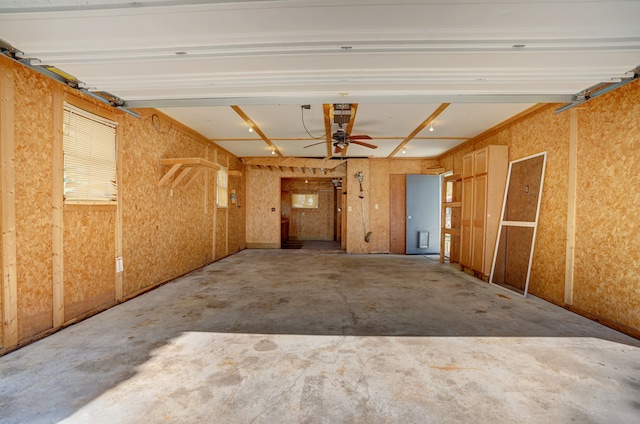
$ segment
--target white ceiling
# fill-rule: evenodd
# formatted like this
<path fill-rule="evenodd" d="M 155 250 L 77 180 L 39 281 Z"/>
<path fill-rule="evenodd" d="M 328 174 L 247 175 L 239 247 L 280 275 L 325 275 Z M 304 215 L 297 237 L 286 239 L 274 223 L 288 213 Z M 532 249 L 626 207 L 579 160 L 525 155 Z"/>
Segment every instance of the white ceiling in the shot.
<path fill-rule="evenodd" d="M 616 81 L 640 65 L 640 1 L 515 0 L 401 1 L 365 0 L 251 1 L 152 0 L 0 0 L 0 38 L 19 51 L 18 58 L 35 58 L 29 63 L 52 65 L 78 78 L 86 89 L 108 92 L 125 100 L 130 107 L 156 107 L 241 157 L 271 155 L 271 147 L 254 133 L 250 134 L 246 123 L 228 106 L 237 104 L 285 156 L 326 157 L 327 145 L 305 146 L 317 142 L 306 133 L 301 118 L 313 137 L 325 137 L 322 103 L 358 103 L 353 134 L 368 134 L 379 148 L 374 150 L 351 144 L 347 156 L 386 157 L 443 103 L 452 104 L 433 120 L 434 132 L 425 127 L 397 156 L 434 157 L 539 102 L 566 103 L 575 94 L 598 83 Z M 302 104 L 311 104 L 311 109 L 302 111 Z"/>

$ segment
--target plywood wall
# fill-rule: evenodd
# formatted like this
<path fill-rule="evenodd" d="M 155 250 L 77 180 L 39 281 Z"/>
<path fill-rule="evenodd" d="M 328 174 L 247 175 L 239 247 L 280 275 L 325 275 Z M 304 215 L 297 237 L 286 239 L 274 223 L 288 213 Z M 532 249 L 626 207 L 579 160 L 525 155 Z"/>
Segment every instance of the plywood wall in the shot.
<path fill-rule="evenodd" d="M 435 167 L 440 168 L 439 160 L 430 159 L 351 159 L 335 173 L 326 178 L 330 179 L 337 175 L 344 175 L 342 195 L 338 202 L 344 201 L 342 213 L 345 225 L 343 232 L 346 236 L 341 242 L 347 253 L 389 253 L 390 190 L 394 189 L 389 183 L 391 174 L 415 174 L 434 173 Z M 247 172 L 247 247 L 280 248 L 280 220 L 283 213 L 290 213 L 283 209 L 281 201 L 280 178 L 300 178 L 300 173 L 274 171 L 266 169 L 249 168 Z M 363 185 L 364 199 L 360 199 L 360 185 L 354 174 L 360 171 L 364 173 Z M 365 241 L 366 232 L 372 232 L 369 242 Z M 363 220 L 362 206 L 364 202 L 364 222 Z"/>
<path fill-rule="evenodd" d="M 288 175 L 263 169 L 247 168 L 247 215 L 246 238 L 247 247 L 253 247 L 280 248 L 280 231 L 281 215 L 280 192 L 281 188 L 280 179 Z"/>
<path fill-rule="evenodd" d="M 120 145 L 124 159 L 122 164 L 121 199 L 123 214 L 123 255 L 125 269 L 123 291 L 125 297 L 138 293 L 159 282 L 166 281 L 212 261 L 214 212 L 210 198 L 215 198 L 216 174 L 212 171 L 204 171 L 189 188 L 182 184 L 174 188 L 169 184 L 159 187 L 157 183 L 169 168 L 160 164 L 161 158 L 199 157 L 205 158 L 207 146 L 184 131 L 167 117 L 153 110 L 142 110 L 140 119 L 125 119 L 124 138 Z M 226 250 L 217 237 L 216 252 Z M 208 189 L 209 199 L 205 199 L 205 185 Z M 226 231 L 220 231 L 222 237 Z"/>
<path fill-rule="evenodd" d="M 574 306 L 579 309 L 630 327 L 640 330 L 640 236 L 640 221 L 637 216 L 640 209 L 640 97 L 640 80 L 591 101 L 578 111 L 578 160 L 576 222 L 576 261 L 574 291 Z"/>
<path fill-rule="evenodd" d="M 52 255 L 51 232 L 51 216 L 52 200 L 51 195 L 52 145 L 53 139 L 52 82 L 46 78 L 29 70 L 22 66 L 15 66 L 14 134 L 15 138 L 15 191 L 16 237 L 19 339 L 24 341 L 43 331 L 52 328 L 52 278 L 51 259 Z"/>
<path fill-rule="evenodd" d="M 64 320 L 67 322 L 96 310 L 100 310 L 115 303 L 115 231 L 116 211 L 115 207 L 108 207 L 101 209 L 89 206 L 67 206 L 64 211 L 64 248 L 63 252 L 64 268 Z"/>
<path fill-rule="evenodd" d="M 636 81 L 619 89 L 590 101 L 577 109 L 577 173 L 575 229 L 576 233 L 574 279 L 565 280 L 565 270 L 570 262 L 567 256 L 569 149 L 571 134 L 569 111 L 558 114 L 554 111 L 559 105 L 551 105 L 519 119 L 490 135 L 478 139 L 458 150 L 441 158 L 442 165 L 457 172 L 461 171 L 461 158 L 464 153 L 489 144 L 508 144 L 510 160 L 517 159 L 544 151 L 548 152 L 547 165 L 529 291 L 534 294 L 555 303 L 566 306 L 617 328 L 637 334 L 640 329 L 640 260 L 640 238 L 635 236 L 640 229 L 636 215 L 640 207 L 640 177 L 637 171 L 640 167 L 640 81 Z M 565 287 L 573 287 L 573 300 L 571 304 L 565 304 Z"/>
<path fill-rule="evenodd" d="M 230 178 L 230 189 L 235 190 L 239 200 L 222 214 L 215 206 L 215 172 L 204 172 L 190 187 L 166 185 L 160 188 L 157 183 L 167 169 L 160 164 L 160 158 L 193 157 L 213 159 L 236 171 L 244 170 L 242 163 L 226 151 L 210 143 L 200 135 L 156 111 L 143 109 L 139 120 L 47 78 L 0 55 L 0 77 L 2 81 L 1 140 L 12 159 L 2 169 L 2 181 L 7 187 L 15 181 L 15 190 L 3 190 L 2 218 L 10 214 L 15 224 L 2 230 L 3 271 L 6 252 L 15 248 L 15 271 L 11 271 L 9 289 L 17 291 L 7 296 L 4 282 L 0 300 L 3 322 L 0 332 L 0 354 L 15 348 L 19 344 L 42 337 L 59 327 L 152 288 L 161 283 L 211 262 L 219 257 L 245 248 L 245 175 L 240 172 Z M 55 160 L 61 153 L 63 99 L 95 113 L 103 112 L 118 123 L 119 175 L 119 202 L 117 207 L 92 206 L 66 207 L 59 214 L 55 205 L 62 202 L 61 183 L 53 176 L 59 172 Z M 116 275 L 115 258 L 121 243 L 124 272 Z M 54 243 L 58 233 L 62 242 Z"/>

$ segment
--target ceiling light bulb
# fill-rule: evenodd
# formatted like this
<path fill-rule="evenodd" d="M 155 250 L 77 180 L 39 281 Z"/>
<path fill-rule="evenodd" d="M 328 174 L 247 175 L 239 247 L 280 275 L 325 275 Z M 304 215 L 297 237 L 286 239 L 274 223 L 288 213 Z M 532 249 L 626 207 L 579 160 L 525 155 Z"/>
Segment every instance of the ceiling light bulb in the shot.
<path fill-rule="evenodd" d="M 308 179 L 309 178 L 305 179 L 305 183 L 308 183 Z"/>
<path fill-rule="evenodd" d="M 252 126 L 249 127 L 249 131 L 251 134 L 254 130 Z"/>
<path fill-rule="evenodd" d="M 406 149 L 404 148 L 402 148 L 402 154 L 405 154 L 406 153 Z"/>
<path fill-rule="evenodd" d="M 434 130 L 433 124 L 431 124 L 429 130 L 431 132 L 435 131 Z"/>
<path fill-rule="evenodd" d="M 271 152 L 272 156 L 273 155 L 277 154 L 275 153 L 275 149 L 272 149 Z"/>

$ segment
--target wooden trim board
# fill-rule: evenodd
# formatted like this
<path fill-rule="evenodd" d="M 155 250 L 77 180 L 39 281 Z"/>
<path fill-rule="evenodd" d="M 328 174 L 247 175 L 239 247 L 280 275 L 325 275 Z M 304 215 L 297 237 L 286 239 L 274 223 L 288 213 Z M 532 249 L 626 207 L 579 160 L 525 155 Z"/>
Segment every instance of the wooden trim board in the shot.
<path fill-rule="evenodd" d="M 53 328 L 60 328 L 64 323 L 64 282 L 63 231 L 64 189 L 63 185 L 64 173 L 63 168 L 64 164 L 63 153 L 63 91 L 61 85 L 53 84 L 53 133 L 52 156 L 52 265 L 53 269 L 52 276 L 53 280 L 52 284 L 53 296 L 52 302 L 53 312 Z"/>
<path fill-rule="evenodd" d="M 18 340 L 17 273 L 16 226 L 15 168 L 14 97 L 14 88 L 15 80 L 14 65 L 12 61 L 3 59 L 0 63 L 0 77 L 2 81 L 0 85 L 0 136 L 0 166 L 2 222 L 2 233 L 1 237 L 2 247 L 2 318 L 3 332 L 2 349 L 10 349 L 18 345 Z"/>

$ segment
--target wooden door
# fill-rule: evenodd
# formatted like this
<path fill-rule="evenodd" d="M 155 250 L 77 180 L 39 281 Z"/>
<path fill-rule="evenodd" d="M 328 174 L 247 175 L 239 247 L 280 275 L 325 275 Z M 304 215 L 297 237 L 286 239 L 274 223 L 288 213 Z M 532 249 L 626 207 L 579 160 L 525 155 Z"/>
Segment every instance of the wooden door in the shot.
<path fill-rule="evenodd" d="M 473 178 L 465 178 L 462 182 L 462 193 L 461 216 L 460 222 L 461 226 L 461 238 L 460 265 L 471 266 L 472 229 L 473 197 Z"/>
<path fill-rule="evenodd" d="M 405 254 L 406 232 L 406 179 L 404 174 L 392 174 L 390 177 L 390 228 L 389 238 L 390 236 L 389 251 L 393 254 Z"/>
<path fill-rule="evenodd" d="M 471 266 L 474 270 L 484 273 L 485 235 L 486 198 L 487 178 L 487 174 L 475 176 L 473 183 L 473 204 L 472 233 Z"/>

